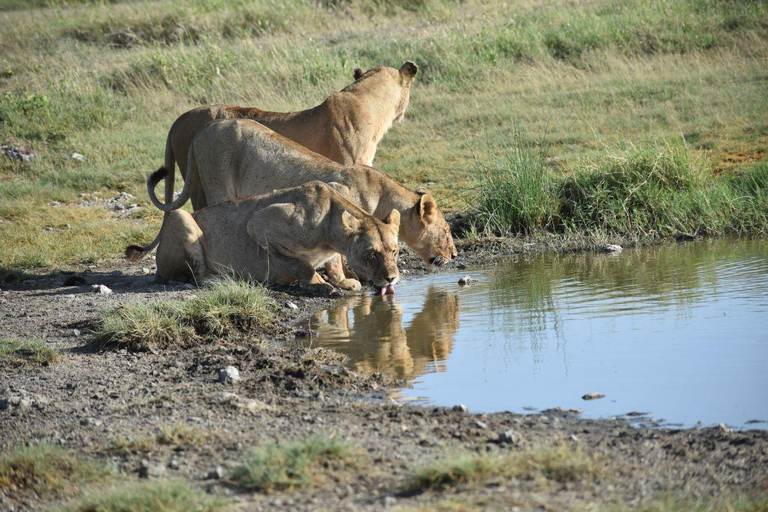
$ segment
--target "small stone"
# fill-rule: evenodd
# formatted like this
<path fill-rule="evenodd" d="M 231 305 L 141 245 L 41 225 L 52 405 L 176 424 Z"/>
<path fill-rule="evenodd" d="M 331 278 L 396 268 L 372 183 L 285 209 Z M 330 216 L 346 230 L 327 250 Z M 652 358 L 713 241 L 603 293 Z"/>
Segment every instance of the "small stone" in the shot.
<path fill-rule="evenodd" d="M 240 375 L 239 371 L 235 366 L 229 366 L 219 371 L 218 382 L 229 383 L 236 382 L 240 380 Z"/>
<path fill-rule="evenodd" d="M 149 268 L 145 267 L 142 267 L 141 269 L 141 273 L 144 275 L 148 275 L 152 273 L 152 272 Z"/>
<path fill-rule="evenodd" d="M 84 155 L 83 155 L 79 153 L 75 152 L 76 153 L 72 153 L 67 159 L 79 161 L 84 161 L 85 159 Z"/>
<path fill-rule="evenodd" d="M 568 409 L 568 412 L 574 414 L 579 415 L 583 413 L 583 410 L 579 408 L 572 408 Z"/>
<path fill-rule="evenodd" d="M 470 284 L 471 283 L 476 281 L 476 279 L 471 276 L 467 275 L 460 278 L 459 277 L 458 284 L 461 286 L 466 286 Z"/>
<path fill-rule="evenodd" d="M 26 162 L 33 160 L 36 157 L 28 147 L 2 145 L 0 149 L 6 156 L 12 160 L 16 160 Z"/>
<path fill-rule="evenodd" d="M 719 423 L 717 427 L 721 432 L 727 434 L 732 432 L 732 429 L 722 423 Z"/>
<path fill-rule="evenodd" d="M 157 478 L 165 476 L 166 472 L 166 469 L 164 465 L 158 462 L 154 462 L 146 460 L 142 460 L 138 473 L 140 478 Z"/>
<path fill-rule="evenodd" d="M 213 480 L 218 480 L 223 478 L 224 476 L 224 468 L 221 466 L 217 466 L 216 468 L 208 472 L 206 479 Z"/>
<path fill-rule="evenodd" d="M 79 337 L 81 335 L 81 331 L 78 329 L 73 329 L 72 333 L 74 337 Z"/>
<path fill-rule="evenodd" d="M 387 507 L 391 507 L 397 504 L 397 498 L 393 496 L 386 496 L 384 499 L 384 506 Z"/>
<path fill-rule="evenodd" d="M 617 253 L 622 251 L 623 249 L 621 246 L 613 244 L 604 244 L 601 249 L 603 252 L 610 253 Z"/>
<path fill-rule="evenodd" d="M 573 442 L 579 442 L 579 441 L 578 437 L 574 434 L 572 434 L 571 433 L 570 438 Z"/>
<path fill-rule="evenodd" d="M 459 404 L 452 407 L 452 410 L 457 412 L 466 413 L 468 410 L 467 406 L 463 404 Z"/>
<path fill-rule="evenodd" d="M 482 422 L 483 421 L 476 420 L 475 422 L 475 426 L 480 429 L 484 429 L 483 430 L 488 428 L 486 423 Z"/>
<path fill-rule="evenodd" d="M 178 470 L 180 466 L 178 458 L 174 457 L 169 461 L 169 465 L 168 463 L 169 468 L 176 470 Z"/>
<path fill-rule="evenodd" d="M 101 294 L 111 294 L 113 293 L 111 289 L 104 285 L 98 284 L 97 286 L 96 284 L 91 286 L 94 293 Z"/>
<path fill-rule="evenodd" d="M 287 301 L 285 304 L 286 307 L 292 310 L 298 310 L 299 308 L 296 304 L 290 301 Z"/>
<path fill-rule="evenodd" d="M 85 426 L 93 426 L 97 427 L 102 425 L 103 423 L 102 421 L 91 417 L 87 417 L 80 421 L 80 425 Z"/>
<path fill-rule="evenodd" d="M 499 433 L 498 438 L 498 442 L 501 444 L 518 444 L 520 441 L 520 437 L 518 433 L 513 429 L 509 429 L 509 430 Z"/>
<path fill-rule="evenodd" d="M 604 398 L 605 396 L 604 394 L 597 392 L 591 392 L 582 396 L 583 401 L 584 400 L 594 400 Z"/>

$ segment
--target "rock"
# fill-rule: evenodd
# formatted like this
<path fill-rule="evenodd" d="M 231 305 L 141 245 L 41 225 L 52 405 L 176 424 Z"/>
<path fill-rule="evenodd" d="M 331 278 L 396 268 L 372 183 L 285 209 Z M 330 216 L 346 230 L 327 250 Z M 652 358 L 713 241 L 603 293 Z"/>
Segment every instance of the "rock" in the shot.
<path fill-rule="evenodd" d="M 457 412 L 466 413 L 468 410 L 467 406 L 463 404 L 459 404 L 452 407 L 452 410 Z"/>
<path fill-rule="evenodd" d="M 172 469 L 177 470 L 179 469 L 180 465 L 178 458 L 174 457 L 169 461 L 168 467 Z"/>
<path fill-rule="evenodd" d="M 67 158 L 71 160 L 82 161 L 86 160 L 85 159 L 84 155 L 76 152 L 68 156 Z"/>
<path fill-rule="evenodd" d="M 732 429 L 722 423 L 720 423 L 719 425 L 718 423 L 717 429 L 723 433 L 727 434 L 732 432 Z"/>
<path fill-rule="evenodd" d="M 498 438 L 498 443 L 503 444 L 513 444 L 517 445 L 521 440 L 520 436 L 514 429 L 509 429 L 509 430 L 499 433 Z"/>
<path fill-rule="evenodd" d="M 93 426 L 97 427 L 102 425 L 103 423 L 102 421 L 91 417 L 87 417 L 80 421 L 80 425 L 85 426 Z"/>
<path fill-rule="evenodd" d="M 15 160 L 24 162 L 28 162 L 34 159 L 35 156 L 28 147 L 16 146 L 2 145 L 1 149 L 2 153 L 12 160 Z"/>
<path fill-rule="evenodd" d="M 613 244 L 604 244 L 601 249 L 603 252 L 610 253 L 618 253 L 622 251 L 623 249 L 621 246 Z"/>
<path fill-rule="evenodd" d="M 224 476 L 224 468 L 221 466 L 217 466 L 213 470 L 209 471 L 206 477 L 206 479 L 212 480 L 210 479 L 218 480 L 223 478 Z"/>
<path fill-rule="evenodd" d="M 483 430 L 488 428 L 486 423 L 482 422 L 483 421 L 476 420 L 475 422 L 475 426 L 480 429 L 484 429 Z"/>
<path fill-rule="evenodd" d="M 63 282 L 63 286 L 67 287 L 72 286 L 78 286 L 86 284 L 86 280 L 82 276 L 74 275 L 66 278 Z"/>
<path fill-rule="evenodd" d="M 75 337 L 79 337 L 81 335 L 81 331 L 78 329 L 73 329 L 72 334 Z"/>
<path fill-rule="evenodd" d="M 141 269 L 141 273 L 144 275 L 148 275 L 152 273 L 152 272 L 149 268 L 145 267 L 142 267 Z"/>
<path fill-rule="evenodd" d="M 583 401 L 584 400 L 594 400 L 604 398 L 605 396 L 604 394 L 597 392 L 591 392 L 582 396 Z"/>
<path fill-rule="evenodd" d="M 391 507 L 396 505 L 397 503 L 397 498 L 393 496 L 386 496 L 384 499 L 384 506 L 387 507 Z"/>
<path fill-rule="evenodd" d="M 138 471 L 140 478 L 157 478 L 165 476 L 166 472 L 166 469 L 164 465 L 158 462 L 154 462 L 146 460 L 142 460 L 140 467 Z"/>
<path fill-rule="evenodd" d="M 572 408 L 568 409 L 568 412 L 574 414 L 579 415 L 583 413 L 583 410 L 579 408 Z"/>
<path fill-rule="evenodd" d="M 102 294 L 111 294 L 113 293 L 111 289 L 104 285 L 98 284 L 92 285 L 92 287 L 93 293 Z"/>
<path fill-rule="evenodd" d="M 461 286 L 465 286 L 471 283 L 476 281 L 476 279 L 471 276 L 467 275 L 460 278 L 459 277 L 458 284 Z"/>
<path fill-rule="evenodd" d="M 231 383 L 239 381 L 241 377 L 239 371 L 235 366 L 229 366 L 219 371 L 218 380 L 220 382 L 227 383 Z"/>

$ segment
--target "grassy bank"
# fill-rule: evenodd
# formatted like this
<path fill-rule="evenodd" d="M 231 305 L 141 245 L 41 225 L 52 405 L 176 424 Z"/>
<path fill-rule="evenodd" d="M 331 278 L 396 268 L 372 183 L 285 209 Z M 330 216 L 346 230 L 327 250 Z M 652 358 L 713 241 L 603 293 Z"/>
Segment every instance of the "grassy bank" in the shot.
<path fill-rule="evenodd" d="M 196 105 L 222 102 L 284 110 L 308 108 L 351 81 L 352 68 L 416 61 L 420 69 L 405 122 L 393 127 L 380 146 L 375 165 L 411 186 L 426 185 L 448 209 L 463 209 L 474 203 L 472 170 L 478 165 L 505 165 L 513 150 L 478 155 L 477 141 L 502 139 L 546 146 L 548 176 L 540 197 L 522 201 L 522 224 L 517 220 L 493 226 L 493 231 L 532 231 L 530 227 L 567 233 L 599 230 L 657 235 L 679 230 L 707 233 L 765 231 L 765 221 L 742 213 L 742 189 L 764 201 L 766 147 L 768 143 L 768 88 L 763 64 L 768 53 L 768 6 L 762 2 L 623 1 L 515 3 L 435 0 L 380 2 L 221 2 L 198 0 L 181 6 L 168 0 L 149 2 L 35 2 L 42 7 L 21 10 L 18 0 L 0 1 L 2 60 L 0 72 L 0 143 L 28 147 L 36 157 L 28 163 L 0 157 L 0 237 L 0 267 L 15 268 L 120 258 L 125 244 L 152 240 L 162 218 L 147 201 L 143 180 L 162 160 L 166 132 L 177 115 Z M 638 223 L 616 215 L 620 195 L 637 186 L 647 168 L 639 161 L 682 139 L 700 180 L 692 189 L 672 186 L 670 194 L 686 195 L 681 204 L 707 200 L 706 207 L 690 208 L 684 221 L 654 212 Z M 105 208 L 77 206 L 80 194 L 98 192 L 105 197 L 127 190 L 145 210 L 123 219 Z M 609 181 L 614 199 L 606 203 L 601 196 Z M 84 154 L 85 160 L 68 158 L 74 153 Z"/>

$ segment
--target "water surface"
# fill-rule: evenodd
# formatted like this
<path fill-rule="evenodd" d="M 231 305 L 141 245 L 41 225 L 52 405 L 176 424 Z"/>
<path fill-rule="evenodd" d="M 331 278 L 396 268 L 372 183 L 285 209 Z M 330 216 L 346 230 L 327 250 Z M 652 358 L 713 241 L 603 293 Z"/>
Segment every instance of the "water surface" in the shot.
<path fill-rule="evenodd" d="M 353 296 L 311 320 L 312 344 L 333 348 L 350 356 L 350 365 L 359 370 L 380 371 L 408 381 L 397 397 L 446 406 L 462 403 L 474 412 L 542 410 L 554 406 L 583 409 L 586 417 L 606 417 L 642 411 L 662 424 L 707 425 L 722 423 L 737 427 L 768 428 L 768 424 L 749 420 L 768 420 L 768 242 L 729 240 L 626 250 L 618 255 L 588 254 L 518 258 L 493 267 L 459 272 L 443 272 L 399 283 L 396 297 Z M 479 280 L 468 287 L 459 287 L 458 277 L 468 274 Z M 584 402 L 582 395 L 594 391 L 606 394 L 604 399 Z"/>

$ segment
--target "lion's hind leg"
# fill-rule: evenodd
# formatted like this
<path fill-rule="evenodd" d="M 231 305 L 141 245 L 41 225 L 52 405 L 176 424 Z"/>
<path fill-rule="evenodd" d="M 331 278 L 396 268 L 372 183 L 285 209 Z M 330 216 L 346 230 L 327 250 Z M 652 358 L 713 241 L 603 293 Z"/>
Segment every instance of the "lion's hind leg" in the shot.
<path fill-rule="evenodd" d="M 156 258 L 157 264 L 156 281 L 163 283 L 172 280 L 186 282 L 193 281 L 199 281 L 208 273 L 202 241 L 203 234 L 191 214 L 183 210 L 175 210 L 168 214 L 164 221 L 161 229 L 159 245 Z"/>

